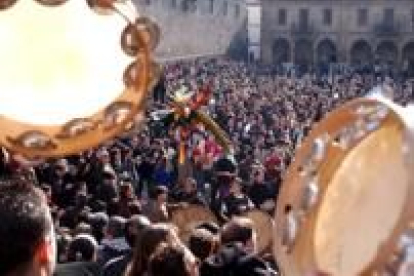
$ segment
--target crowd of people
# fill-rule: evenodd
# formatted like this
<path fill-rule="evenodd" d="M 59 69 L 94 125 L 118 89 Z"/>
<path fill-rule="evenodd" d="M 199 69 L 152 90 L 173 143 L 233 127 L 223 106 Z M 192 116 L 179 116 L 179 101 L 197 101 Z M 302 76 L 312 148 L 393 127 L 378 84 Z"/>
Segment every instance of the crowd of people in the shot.
<path fill-rule="evenodd" d="M 323 118 L 326 113 L 350 99 L 362 96 L 375 85 L 385 82 L 395 90 L 395 99 L 404 106 L 414 99 L 413 83 L 409 79 L 397 81 L 385 76 L 353 73 L 319 76 L 308 74 L 297 76 L 288 73 L 279 75 L 224 58 L 215 58 L 165 63 L 163 79 L 154 90 L 154 99 L 149 103 L 146 121 L 139 133 L 132 133 L 107 142 L 98 148 L 64 158 L 52 160 L 33 166 L 23 165 L 4 149 L 1 153 L 0 216 L 0 275 L 152 275 L 277 275 L 277 265 L 273 260 L 257 254 L 257 234 L 252 221 L 242 215 L 250 210 L 258 209 L 265 213 L 273 214 L 280 185 L 297 147 L 315 123 Z M 215 137 L 206 131 L 199 131 L 187 141 L 187 163 L 191 165 L 190 172 L 180 179 L 180 166 L 177 157 L 178 138 L 174 131 L 150 114 L 168 105 L 168 93 L 184 86 L 195 91 L 207 85 L 213 92 L 212 100 L 203 109 L 225 130 L 234 147 L 234 156 L 225 156 Z M 194 204 L 210 209 L 216 215 L 218 223 L 207 221 L 199 224 L 193 228 L 187 241 L 180 240 L 180 227 L 171 223 L 171 214 Z"/>

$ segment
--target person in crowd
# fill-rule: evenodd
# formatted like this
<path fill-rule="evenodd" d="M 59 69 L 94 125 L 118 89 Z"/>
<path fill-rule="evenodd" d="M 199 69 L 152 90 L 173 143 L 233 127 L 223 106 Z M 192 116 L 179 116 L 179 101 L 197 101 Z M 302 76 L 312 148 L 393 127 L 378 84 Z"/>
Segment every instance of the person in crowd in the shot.
<path fill-rule="evenodd" d="M 189 248 L 194 255 L 201 261 L 203 261 L 210 256 L 216 253 L 219 245 L 218 236 L 214 234 L 208 230 L 204 228 L 195 228 L 190 235 L 189 242 Z"/>
<path fill-rule="evenodd" d="M 118 205 L 119 203 L 118 209 L 119 215 L 125 218 L 129 218 L 130 217 L 133 210 L 131 210 L 133 204 L 136 204 L 138 210 L 135 212 L 141 212 L 141 208 L 140 204 L 135 195 L 134 189 L 131 182 L 121 182 L 120 186 L 119 187 L 119 200 Z"/>
<path fill-rule="evenodd" d="M 145 273 L 148 273 L 148 266 L 149 260 L 151 256 L 155 251 L 158 246 L 163 242 L 168 243 L 180 244 L 180 242 L 176 230 L 172 225 L 161 223 L 151 225 L 144 230 L 136 242 L 135 253 L 132 261 L 127 268 L 126 273 L 127 276 L 138 276 L 145 275 Z"/>
<path fill-rule="evenodd" d="M 250 197 L 256 208 L 260 209 L 264 211 L 271 212 L 274 210 L 275 206 L 276 192 L 276 188 L 273 182 L 265 182 L 264 168 L 259 164 L 253 174 L 253 182 L 248 192 L 248 196 Z"/>
<path fill-rule="evenodd" d="M 59 233 L 56 234 L 57 252 L 57 263 L 66 263 L 68 260 L 68 253 L 69 245 L 71 242 L 73 238 L 70 234 L 70 230 L 66 228 L 59 228 Z"/>
<path fill-rule="evenodd" d="M 126 222 L 125 218 L 118 216 L 113 216 L 109 218 L 108 226 L 107 224 L 104 238 L 102 239 L 101 244 L 98 255 L 98 260 L 99 264 L 103 265 L 113 258 L 118 257 L 128 252 L 130 249 L 125 237 L 125 228 Z"/>
<path fill-rule="evenodd" d="M 215 275 L 219 276 L 238 275 L 244 276 L 265 275 L 276 275 L 276 273 L 261 259 L 256 255 L 256 237 L 257 233 L 255 233 L 252 222 L 247 218 L 237 217 L 226 223 L 222 228 L 220 234 L 220 241 L 221 247 L 218 252 L 212 256 L 207 258 L 201 265 L 199 271 L 201 276 L 206 275 L 206 276 Z"/>
<path fill-rule="evenodd" d="M 128 265 L 131 261 L 133 256 L 133 248 L 137 247 L 136 242 L 140 237 L 145 229 L 151 225 L 150 221 L 146 217 L 142 215 L 135 215 L 127 220 L 125 231 L 125 237 L 127 242 L 131 249 L 120 257 L 114 258 L 108 261 L 104 266 L 102 276 L 123 276 L 126 269 Z"/>
<path fill-rule="evenodd" d="M 168 189 L 163 186 L 158 186 L 151 192 L 150 199 L 145 206 L 144 204 L 142 211 L 144 215 L 147 216 L 152 223 L 163 222 L 168 221 L 169 216 L 167 204 L 168 194 Z"/>
<path fill-rule="evenodd" d="M 190 251 L 184 246 L 172 243 L 161 243 L 156 249 L 154 253 L 150 256 L 148 267 L 148 275 L 155 276 L 163 276 L 167 275 L 172 276 L 198 276 L 199 274 L 198 261 Z"/>
<path fill-rule="evenodd" d="M 90 235 L 81 234 L 74 237 L 74 239 L 70 242 L 68 250 L 68 254 L 67 263 L 58 265 L 54 274 L 56 276 L 101 276 L 101 268 L 96 262 L 98 248 L 98 244 L 94 237 Z"/>
<path fill-rule="evenodd" d="M 95 198 L 104 202 L 108 204 L 117 200 L 118 199 L 119 191 L 117 175 L 111 167 L 107 166 L 103 169 L 102 176 L 102 180 L 101 184 L 96 187 L 96 193 Z"/>
<path fill-rule="evenodd" d="M 211 198 L 210 202 L 211 208 L 216 215 L 217 215 L 220 220 L 224 220 L 226 219 L 221 217 L 221 204 L 224 198 L 229 195 L 229 184 L 233 181 L 236 176 L 237 172 L 237 165 L 232 159 L 227 157 L 223 157 L 216 162 L 214 170 L 215 172 L 215 181 L 213 181 L 211 189 Z"/>
<path fill-rule="evenodd" d="M 88 220 L 92 228 L 92 233 L 94 237 L 95 237 L 99 244 L 101 244 L 102 240 L 105 236 L 105 230 L 107 227 L 109 220 L 109 219 L 108 215 L 104 212 L 98 212 L 94 213 L 91 213 L 88 218 Z"/>
<path fill-rule="evenodd" d="M 199 190 L 197 190 L 197 183 L 194 178 L 190 177 L 188 177 L 183 183 L 182 187 L 178 187 L 175 191 L 172 191 L 172 197 L 175 202 L 185 202 L 189 204 L 201 205 L 202 206 L 207 206 L 207 203 L 203 196 Z"/>
<path fill-rule="evenodd" d="M 246 194 L 242 190 L 242 180 L 237 177 L 230 183 L 230 194 L 222 200 L 221 209 L 222 216 L 228 219 L 235 215 L 239 216 L 246 212 L 255 208 L 254 204 Z"/>
<path fill-rule="evenodd" d="M 53 274 L 56 263 L 56 238 L 51 215 L 46 198 L 41 190 L 35 187 L 31 182 L 19 180 L 4 180 L 0 184 L 0 275 L 9 276 L 49 276 Z"/>
<path fill-rule="evenodd" d="M 59 225 L 63 227 L 67 227 L 71 229 L 74 229 L 81 221 L 83 213 L 84 214 L 88 213 L 89 210 L 88 205 L 88 195 L 84 193 L 80 192 L 76 195 L 75 204 L 74 206 L 69 206 L 65 209 L 60 209 L 62 210 L 59 221 Z"/>

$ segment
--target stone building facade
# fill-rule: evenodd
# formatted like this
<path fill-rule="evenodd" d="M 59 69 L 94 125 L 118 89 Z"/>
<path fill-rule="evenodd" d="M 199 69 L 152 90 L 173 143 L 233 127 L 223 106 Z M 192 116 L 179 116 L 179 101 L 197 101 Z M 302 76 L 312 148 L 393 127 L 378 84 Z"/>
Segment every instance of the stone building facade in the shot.
<path fill-rule="evenodd" d="M 345 63 L 360 66 L 367 64 L 379 64 L 401 68 L 414 67 L 414 0 L 261 0 L 262 10 L 261 60 L 267 64 L 294 63 L 305 67 L 333 63 Z"/>
<path fill-rule="evenodd" d="M 183 58 L 195 56 L 222 55 L 228 53 L 235 55 L 246 55 L 243 51 L 247 51 L 247 35 L 246 26 L 247 14 L 245 0 L 134 0 L 134 3 L 141 14 L 154 18 L 161 28 L 162 33 L 160 45 L 156 48 L 156 56 L 160 59 L 168 59 Z"/>

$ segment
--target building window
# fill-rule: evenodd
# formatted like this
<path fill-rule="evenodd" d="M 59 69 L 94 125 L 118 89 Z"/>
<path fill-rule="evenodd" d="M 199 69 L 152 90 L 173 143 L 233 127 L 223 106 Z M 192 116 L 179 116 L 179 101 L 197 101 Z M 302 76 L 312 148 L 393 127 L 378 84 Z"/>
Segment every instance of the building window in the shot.
<path fill-rule="evenodd" d="M 235 18 L 239 18 L 240 14 L 240 8 L 239 4 L 236 4 L 235 7 Z"/>
<path fill-rule="evenodd" d="M 358 26 L 366 26 L 368 23 L 368 10 L 364 8 L 365 9 L 359 9 L 358 12 Z"/>
<path fill-rule="evenodd" d="M 171 0 L 171 6 L 172 8 L 176 8 L 177 4 L 177 1 L 175 0 Z"/>
<path fill-rule="evenodd" d="M 323 12 L 323 24 L 326 26 L 331 26 L 332 24 L 332 10 L 330 9 L 324 9 Z"/>
<path fill-rule="evenodd" d="M 189 11 L 189 4 L 188 0 L 183 0 L 181 3 L 181 9 L 184 13 L 185 12 Z"/>
<path fill-rule="evenodd" d="M 308 28 L 309 26 L 309 10 L 307 9 L 300 9 L 299 14 L 299 24 L 300 28 Z"/>
<path fill-rule="evenodd" d="M 394 9 L 390 8 L 386 8 L 384 11 L 384 19 L 383 17 L 384 22 L 382 22 L 386 25 L 391 26 L 394 24 Z"/>
<path fill-rule="evenodd" d="M 285 26 L 287 23 L 287 10 L 285 9 L 279 9 L 278 14 L 278 24 L 281 26 Z"/>
<path fill-rule="evenodd" d="M 223 14 L 226 15 L 228 14 L 228 2 L 226 1 L 224 1 L 223 6 Z"/>
<path fill-rule="evenodd" d="M 214 12 L 214 0 L 210 0 L 209 10 L 212 15 Z"/>
<path fill-rule="evenodd" d="M 150 5 L 151 4 L 151 0 L 144 0 L 144 4 L 146 5 Z"/>

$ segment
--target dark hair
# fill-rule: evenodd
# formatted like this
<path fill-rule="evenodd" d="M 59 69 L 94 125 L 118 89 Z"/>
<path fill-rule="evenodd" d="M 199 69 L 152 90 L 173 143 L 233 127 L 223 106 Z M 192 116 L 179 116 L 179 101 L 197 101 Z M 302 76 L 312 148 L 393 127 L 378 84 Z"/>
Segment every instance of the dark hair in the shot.
<path fill-rule="evenodd" d="M 135 200 L 128 202 L 128 210 L 131 216 L 135 215 L 139 215 L 142 214 L 142 208 L 140 202 L 138 200 Z"/>
<path fill-rule="evenodd" d="M 130 199 L 128 193 L 131 193 L 133 195 L 134 193 L 132 184 L 129 182 L 121 182 L 120 186 L 119 187 L 120 199 L 123 200 Z"/>
<path fill-rule="evenodd" d="M 159 195 L 164 194 L 168 194 L 168 188 L 167 188 L 164 186 L 156 186 L 150 193 L 150 195 L 149 195 L 151 199 L 155 200 L 157 199 Z"/>
<path fill-rule="evenodd" d="M 151 223 L 148 218 L 142 215 L 134 215 L 130 218 L 129 218 L 126 224 L 125 229 L 125 237 L 127 242 L 131 248 L 134 248 L 135 243 L 138 238 L 142 234 L 145 229 L 151 225 Z"/>
<path fill-rule="evenodd" d="M 150 276 L 163 276 L 167 275 L 172 276 L 189 276 L 190 274 L 186 266 L 185 255 L 183 248 L 177 245 L 169 244 L 165 243 L 161 243 L 156 249 L 150 258 L 148 266 Z"/>
<path fill-rule="evenodd" d="M 196 226 L 196 229 L 204 229 L 210 232 L 215 235 L 217 235 L 219 233 L 220 229 L 219 225 L 216 223 L 212 221 L 208 221 L 210 222 L 203 222 Z"/>
<path fill-rule="evenodd" d="M 68 249 L 68 262 L 74 262 L 83 261 L 87 262 L 89 261 L 93 261 L 95 254 L 97 250 L 97 243 L 95 239 L 91 236 L 89 235 L 82 234 L 77 236 L 70 242 Z"/>
<path fill-rule="evenodd" d="M 70 242 L 71 244 L 72 238 L 69 234 L 66 234 L 62 233 L 56 237 L 57 243 L 57 259 L 58 263 L 62 263 L 67 261 L 67 255 L 69 246 Z"/>
<path fill-rule="evenodd" d="M 13 180 L 0 181 L 0 233 L 0 275 L 6 275 L 13 271 L 17 268 L 29 263 L 32 259 L 35 253 L 37 247 L 45 236 L 50 233 L 52 223 L 49 209 L 47 205 L 46 199 L 42 191 L 34 186 L 31 182 L 16 179 Z"/>
<path fill-rule="evenodd" d="M 128 276 L 141 276 L 147 271 L 149 258 L 153 253 L 159 244 L 163 242 L 167 242 L 174 232 L 173 228 L 169 224 L 159 223 L 158 224 L 154 224 L 145 229 L 142 234 L 136 242 L 136 245 L 131 269 L 128 274 Z"/>
<path fill-rule="evenodd" d="M 215 235 L 214 235 L 206 229 L 194 229 L 191 234 L 189 240 L 189 248 L 195 256 L 201 260 L 202 261 L 206 259 L 208 257 L 215 252 L 218 246 L 218 241 Z"/>
<path fill-rule="evenodd" d="M 223 245 L 236 242 L 240 242 L 245 244 L 252 239 L 253 235 L 253 224 L 250 219 L 246 218 L 238 217 L 234 217 L 222 227 L 220 235 L 220 241 Z"/>
<path fill-rule="evenodd" d="M 89 216 L 89 222 L 92 228 L 92 231 L 93 235 L 97 240 L 100 243 L 104 236 L 104 228 L 107 226 L 109 219 L 106 213 L 100 212 L 96 213 L 94 213 Z"/>

